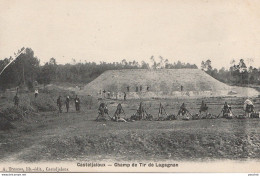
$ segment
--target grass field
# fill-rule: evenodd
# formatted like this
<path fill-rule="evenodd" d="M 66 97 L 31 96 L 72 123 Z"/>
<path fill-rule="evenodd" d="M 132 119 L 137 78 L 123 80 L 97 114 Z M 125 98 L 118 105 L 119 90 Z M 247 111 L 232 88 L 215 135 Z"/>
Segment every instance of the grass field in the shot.
<path fill-rule="evenodd" d="M 205 160 L 228 159 L 235 160 L 260 159 L 260 119 L 208 119 L 184 121 L 180 119 L 172 121 L 139 121 L 122 123 L 118 123 L 110 121 L 100 122 L 96 122 L 98 102 L 91 109 L 87 108 L 85 104 L 82 105 L 81 112 L 75 112 L 74 106 L 71 107 L 71 112 L 59 114 L 57 111 L 49 112 L 42 112 L 11 122 L 15 128 L 7 131 L 0 131 L 0 160 L 3 162 L 20 160 L 29 162 L 44 161 L 65 161 L 82 160 L 86 161 L 115 160 L 182 160 Z M 146 110 L 155 117 L 157 117 L 160 101 L 163 104 L 168 114 L 177 113 L 178 109 L 182 102 L 186 103 L 188 108 L 192 114 L 197 113 L 202 99 L 175 99 L 171 100 L 144 100 Z M 238 115 L 243 113 L 243 106 L 244 98 L 203 98 L 209 107 L 209 113 L 218 115 L 225 101 L 231 104 L 234 114 Z M 136 111 L 141 100 L 127 100 L 129 101 L 121 102 L 128 118 Z M 107 101 L 110 114 L 113 114 L 119 101 L 111 101 Z M 260 98 L 253 99 L 257 112 L 260 108 Z"/>

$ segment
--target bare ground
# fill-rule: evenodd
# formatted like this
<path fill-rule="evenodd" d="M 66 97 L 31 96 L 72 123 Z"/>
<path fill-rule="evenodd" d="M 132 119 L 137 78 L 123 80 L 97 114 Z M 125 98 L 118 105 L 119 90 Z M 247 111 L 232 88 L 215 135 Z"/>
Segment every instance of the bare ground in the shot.
<path fill-rule="evenodd" d="M 44 112 L 29 118 L 14 122 L 13 125 L 17 128 L 6 131 L 0 131 L 0 159 L 2 162 L 11 161 L 24 161 L 28 162 L 47 161 L 98 160 L 114 159 L 121 160 L 166 160 L 170 159 L 175 160 L 208 160 L 229 159 L 233 160 L 260 159 L 260 119 L 209 119 L 184 121 L 180 119 L 173 121 L 139 121 L 123 123 L 116 123 L 111 121 L 101 122 L 94 121 L 97 115 L 97 109 L 88 109 L 82 106 L 82 111 L 78 114 L 73 109 L 71 113 Z M 176 113 L 180 105 L 184 100 L 192 114 L 197 113 L 201 99 L 194 99 L 186 100 L 176 99 L 174 100 L 160 100 L 144 101 L 147 107 L 147 111 L 156 117 L 158 112 L 159 104 L 161 101 L 168 113 Z M 209 112 L 218 116 L 224 101 L 228 101 L 231 105 L 235 114 L 241 114 L 244 99 L 240 98 L 206 98 L 205 100 L 209 107 Z M 139 101 L 135 100 L 130 100 L 122 103 L 127 116 L 133 114 L 139 105 Z M 118 102 L 113 101 L 109 101 L 108 106 L 112 115 L 114 111 Z M 258 111 L 260 107 L 260 101 L 258 97 L 254 101 Z"/>

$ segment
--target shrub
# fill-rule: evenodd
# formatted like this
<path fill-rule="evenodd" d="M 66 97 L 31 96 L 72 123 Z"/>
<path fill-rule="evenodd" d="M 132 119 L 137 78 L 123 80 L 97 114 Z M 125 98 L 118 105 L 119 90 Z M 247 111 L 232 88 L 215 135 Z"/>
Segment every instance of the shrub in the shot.
<path fill-rule="evenodd" d="M 4 130 L 2 131 L 7 130 L 14 129 L 15 127 L 11 124 L 12 123 L 4 118 L 2 113 L 0 111 L 0 130 Z"/>
<path fill-rule="evenodd" d="M 31 101 L 31 105 L 38 111 L 46 112 L 47 111 L 55 111 L 57 107 L 56 108 L 56 103 L 54 98 L 47 94 L 38 94 L 40 95 L 36 98 L 33 98 Z"/>

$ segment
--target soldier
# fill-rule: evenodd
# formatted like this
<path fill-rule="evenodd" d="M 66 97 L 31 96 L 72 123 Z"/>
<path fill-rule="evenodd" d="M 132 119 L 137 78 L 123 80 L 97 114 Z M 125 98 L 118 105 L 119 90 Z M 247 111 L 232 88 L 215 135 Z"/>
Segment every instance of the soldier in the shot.
<path fill-rule="evenodd" d="M 59 112 L 62 113 L 62 103 L 61 96 L 59 96 L 57 100 L 57 105 L 59 109 Z"/>
<path fill-rule="evenodd" d="M 244 103 L 244 109 L 246 116 L 246 117 L 250 117 L 251 115 L 254 111 L 254 106 L 252 102 L 252 100 L 251 102 L 248 98 Z"/>
<path fill-rule="evenodd" d="M 124 101 L 126 101 L 126 93 L 124 91 Z"/>
<path fill-rule="evenodd" d="M 208 111 L 208 107 L 207 107 L 206 103 L 204 103 L 203 99 L 201 105 L 199 112 L 201 115 L 201 112 L 205 112 L 206 111 L 207 112 Z"/>
<path fill-rule="evenodd" d="M 106 96 L 106 90 L 103 90 L 103 97 L 105 100 Z"/>
<path fill-rule="evenodd" d="M 19 98 L 16 92 L 16 95 L 14 97 L 13 102 L 14 100 L 14 104 L 17 108 L 19 105 Z"/>
<path fill-rule="evenodd" d="M 106 114 L 111 118 L 108 113 L 108 109 L 105 103 L 100 103 L 100 105 L 98 109 L 98 116 L 96 120 L 99 120 L 99 117 L 102 117 L 103 120 L 105 118 L 105 114 Z"/>
<path fill-rule="evenodd" d="M 139 120 L 143 119 L 145 116 L 145 112 L 144 108 L 142 104 L 142 102 L 140 102 L 139 109 L 138 107 L 137 113 L 139 116 Z"/>
<path fill-rule="evenodd" d="M 38 89 L 35 89 L 35 98 L 37 98 L 38 94 L 39 94 Z"/>
<path fill-rule="evenodd" d="M 105 103 L 101 103 L 98 109 L 99 115 L 101 115 L 103 117 L 105 113 L 104 110 L 105 112 Z"/>
<path fill-rule="evenodd" d="M 120 114 L 123 113 L 124 113 L 124 111 L 122 107 L 121 103 L 119 103 L 116 110 L 114 115 L 115 119 L 115 121 L 119 121 L 117 120 L 120 119 Z"/>
<path fill-rule="evenodd" d="M 92 107 L 93 101 L 92 96 L 88 95 L 89 99 L 88 104 L 88 108 L 91 109 Z"/>
<path fill-rule="evenodd" d="M 163 120 L 167 119 L 168 115 L 162 104 L 160 103 L 158 115 L 158 120 Z M 166 115 L 166 118 L 163 116 Z"/>
<path fill-rule="evenodd" d="M 70 104 L 68 103 L 70 103 L 70 99 L 69 96 L 67 96 L 65 102 L 66 107 L 67 111 L 68 114 Z"/>
<path fill-rule="evenodd" d="M 80 100 L 77 96 L 77 94 L 75 100 L 74 98 L 76 111 L 80 111 Z"/>
<path fill-rule="evenodd" d="M 246 116 L 249 117 L 251 117 L 251 115 L 254 111 L 254 105 L 252 104 L 249 105 L 248 103 L 246 106 L 246 109 L 245 113 L 246 111 Z"/>
<path fill-rule="evenodd" d="M 185 104 L 183 103 L 180 108 L 178 112 L 178 116 L 181 114 L 183 116 L 189 111 L 187 110 Z"/>
<path fill-rule="evenodd" d="M 227 104 L 227 103 L 226 101 L 223 107 L 221 112 L 223 112 L 223 117 L 226 117 L 231 118 L 232 116 L 231 106 Z"/>

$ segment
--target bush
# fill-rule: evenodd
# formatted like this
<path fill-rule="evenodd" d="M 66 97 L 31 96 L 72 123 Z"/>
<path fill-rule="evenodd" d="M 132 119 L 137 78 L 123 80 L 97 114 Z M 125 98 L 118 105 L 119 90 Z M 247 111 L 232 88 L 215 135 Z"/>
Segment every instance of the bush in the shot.
<path fill-rule="evenodd" d="M 37 98 L 34 97 L 34 93 L 22 93 L 18 94 L 19 100 L 19 105 L 17 108 L 14 104 L 13 100 L 15 93 L 14 91 L 9 91 L 4 94 L 3 99 L 1 99 L 5 102 L 0 106 L 0 118 L 2 118 L 1 124 L 0 125 L 4 126 L 3 124 L 7 125 L 5 121 L 13 122 L 12 121 L 18 120 L 29 117 L 36 112 L 56 111 L 57 109 L 56 98 L 57 100 L 58 96 L 62 96 L 62 100 L 64 104 L 65 102 L 66 96 L 71 96 L 71 100 L 72 104 L 74 102 L 73 100 L 75 96 L 75 93 L 71 91 L 61 90 L 40 90 L 40 92 Z M 96 100 L 90 96 L 82 96 L 78 95 L 81 101 L 81 105 L 83 106 L 87 106 L 87 108 L 95 108 L 98 104 Z"/>
<path fill-rule="evenodd" d="M 0 130 L 4 130 L 2 131 L 7 130 L 14 129 L 15 127 L 10 123 L 12 122 L 10 122 L 4 118 L 3 119 L 3 115 L 4 114 L 0 113 Z"/>
<path fill-rule="evenodd" d="M 46 112 L 47 111 L 55 111 L 57 107 L 56 108 L 56 103 L 54 98 L 47 94 L 38 94 L 40 95 L 36 98 L 33 98 L 31 101 L 31 105 L 38 111 Z"/>
<path fill-rule="evenodd" d="M 40 94 L 36 99 L 32 93 L 28 94 L 29 93 L 25 93 L 17 96 L 19 96 L 19 105 L 18 107 L 14 106 L 13 99 L 14 94 L 6 94 L 5 102 L 1 108 L 0 110 L 1 114 L 2 117 L 9 121 L 17 120 L 25 117 L 29 117 L 33 112 L 44 111 L 55 111 L 56 109 L 56 103 L 55 101 L 50 94 Z"/>

